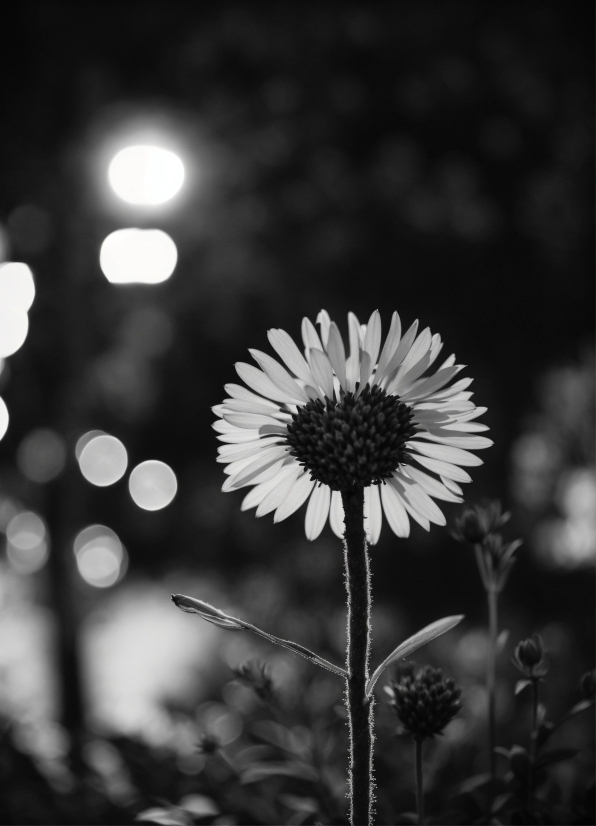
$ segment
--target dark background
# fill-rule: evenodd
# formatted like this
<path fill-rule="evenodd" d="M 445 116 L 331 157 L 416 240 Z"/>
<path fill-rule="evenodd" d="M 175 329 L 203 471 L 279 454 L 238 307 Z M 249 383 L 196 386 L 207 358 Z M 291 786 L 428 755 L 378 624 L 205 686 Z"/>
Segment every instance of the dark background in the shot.
<path fill-rule="evenodd" d="M 342 661 L 342 548 L 328 527 L 313 545 L 303 539 L 303 509 L 281 525 L 239 511 L 242 494 L 222 494 L 210 408 L 224 397 L 223 384 L 235 380 L 234 361 L 248 360 L 247 347 L 268 350 L 266 330 L 279 326 L 298 338 L 301 318 L 326 308 L 345 334 L 349 309 L 364 321 L 378 307 L 386 329 L 394 309 L 407 326 L 418 317 L 465 363 L 494 442 L 466 492 L 467 500 L 499 497 L 514 514 L 506 535 L 526 540 L 501 605 L 513 641 L 541 630 L 558 660 L 556 705 L 562 707 L 593 658 L 594 484 L 593 480 L 592 77 L 592 20 L 580 4 L 370 3 L 19 3 L 3 16 L 0 56 L 0 223 L 6 258 L 30 264 L 37 286 L 27 340 L 0 375 L 0 390 L 11 415 L 10 427 L 0 446 L 0 493 L 43 515 L 53 540 L 50 562 L 25 585 L 4 564 L 3 575 L 33 608 L 42 605 L 58 630 L 51 650 L 59 676 L 51 713 L 76 739 L 84 724 L 87 694 L 77 653 L 88 644 L 78 628 L 117 597 L 131 606 L 144 588 L 168 600 L 171 589 L 207 598 L 214 594 L 245 617 Z M 396 539 L 385 524 L 379 545 L 372 550 L 378 658 L 409 633 L 442 615 L 464 612 L 469 643 L 485 621 L 484 600 L 473 558 L 442 529 L 414 529 L 408 541 Z M 140 132 L 161 135 L 186 163 L 187 183 L 170 208 L 153 213 L 123 206 L 107 190 L 106 171 L 114 145 Z M 155 514 L 138 509 L 128 495 L 125 478 L 109 489 L 93 488 L 80 476 L 73 446 L 83 431 L 101 428 L 123 440 L 132 466 L 151 457 L 168 462 L 178 476 L 178 497 Z M 98 250 L 108 232 L 126 226 L 156 227 L 169 232 L 178 246 L 179 262 L 171 280 L 153 287 L 108 284 L 99 267 Z M 104 593 L 78 581 L 70 549 L 75 532 L 95 521 L 115 529 L 131 556 L 127 578 Z M 66 468 L 56 480 L 42 486 L 24 478 L 14 462 L 19 445 L 32 428 L 55 429 L 69 449 Z M 212 655 L 197 662 L 196 699 L 206 699 L 225 678 L 225 665 Z M 568 487 L 576 480 L 584 508 L 569 507 Z M 178 696 L 176 672 L 165 678 L 164 696 Z M 438 647 L 434 656 L 450 671 L 449 650 Z M 571 522 L 580 540 L 564 540 Z M 139 623 L 136 644 L 148 646 Z M 444 508 L 451 524 L 459 509 Z"/>

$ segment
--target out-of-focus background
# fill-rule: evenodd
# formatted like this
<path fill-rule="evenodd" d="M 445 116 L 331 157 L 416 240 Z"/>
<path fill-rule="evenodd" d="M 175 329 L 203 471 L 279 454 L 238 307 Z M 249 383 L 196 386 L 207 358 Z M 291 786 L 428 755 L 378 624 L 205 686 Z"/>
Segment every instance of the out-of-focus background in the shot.
<path fill-rule="evenodd" d="M 328 527 L 313 544 L 304 540 L 303 510 L 279 525 L 239 511 L 243 493 L 223 494 L 211 412 L 250 346 L 267 350 L 266 330 L 278 326 L 298 338 L 301 318 L 326 308 L 345 333 L 350 309 L 364 321 L 378 307 L 386 328 L 395 309 L 407 325 L 419 317 L 465 365 L 494 440 L 466 493 L 469 502 L 498 497 L 514 513 L 506 535 L 525 539 L 502 603 L 502 622 L 512 636 L 501 666 L 500 724 L 519 739 L 514 718 L 512 644 L 539 630 L 553 660 L 546 698 L 555 716 L 575 701 L 579 676 L 593 665 L 594 559 L 596 554 L 592 241 L 592 25 L 581 4 L 365 3 L 73 3 L 21 1 L 2 17 L 0 106 L 0 475 L 0 678 L 2 823 L 126 823 L 157 800 L 186 800 L 208 819 L 223 807 L 212 785 L 228 783 L 227 762 L 213 763 L 195 747 L 203 735 L 218 736 L 231 755 L 254 734 L 255 699 L 231 670 L 252 656 L 267 660 L 286 709 L 302 734 L 341 703 L 341 681 L 244 634 L 230 634 L 177 611 L 168 598 L 173 591 L 197 596 L 341 663 L 346 639 L 341 545 Z M 446 614 L 465 613 L 463 625 L 421 653 L 420 660 L 440 665 L 464 686 L 465 708 L 441 753 L 446 773 L 453 749 L 466 754 L 466 771 L 485 769 L 479 740 L 484 711 L 485 603 L 473 556 L 438 527 L 398 541 L 386 525 L 373 551 L 375 661 L 416 629 Z M 284 805 L 235 799 L 217 822 L 242 822 L 243 805 L 257 822 L 314 822 L 314 811 L 287 794 Z M 342 721 L 328 779 L 338 802 L 343 799 Z M 590 764 L 584 760 L 567 778 L 571 787 L 583 784 Z M 399 790 L 387 761 L 379 768 L 379 784 Z M 397 764 L 409 764 L 388 734 L 383 742 Z M 159 147 L 158 155 L 117 153 L 138 145 Z M 380 807 L 396 806 L 379 791 Z M 445 507 L 450 524 L 460 508 Z"/>

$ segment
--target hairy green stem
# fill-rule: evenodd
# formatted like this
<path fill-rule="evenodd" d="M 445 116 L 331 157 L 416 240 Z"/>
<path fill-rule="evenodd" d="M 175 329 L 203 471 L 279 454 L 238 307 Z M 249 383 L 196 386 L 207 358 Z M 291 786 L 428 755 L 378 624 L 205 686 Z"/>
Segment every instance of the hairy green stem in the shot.
<path fill-rule="evenodd" d="M 373 795 L 373 698 L 366 700 L 366 694 L 371 638 L 370 612 L 371 608 L 370 574 L 364 523 L 364 493 L 361 487 L 342 492 L 342 500 L 345 514 L 344 555 L 345 562 L 348 616 L 347 663 L 348 676 L 346 693 L 350 742 L 349 766 L 350 820 L 352 826 L 369 826 L 373 821 L 372 805 Z"/>
<path fill-rule="evenodd" d="M 415 738 L 415 751 L 416 773 L 416 798 L 417 808 L 418 824 L 424 824 L 424 807 L 423 784 L 422 755 L 422 748 L 423 740 L 419 738 Z"/>
<path fill-rule="evenodd" d="M 488 719 L 489 768 L 491 781 L 491 788 L 494 795 L 496 776 L 496 755 L 495 751 L 496 743 L 496 670 L 498 623 L 498 595 L 495 589 L 487 590 L 489 622 L 489 641 L 487 671 Z"/>

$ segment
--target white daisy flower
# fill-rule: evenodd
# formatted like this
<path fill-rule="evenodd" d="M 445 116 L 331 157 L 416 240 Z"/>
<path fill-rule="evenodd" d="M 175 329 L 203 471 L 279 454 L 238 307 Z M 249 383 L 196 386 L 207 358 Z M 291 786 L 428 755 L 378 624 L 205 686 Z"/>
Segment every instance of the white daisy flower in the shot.
<path fill-rule="evenodd" d="M 249 350 L 259 367 L 238 362 L 235 369 L 245 385 L 224 385 L 229 397 L 213 409 L 219 418 L 213 425 L 221 442 L 218 461 L 225 464 L 224 492 L 252 486 L 242 503 L 242 511 L 255 507 L 257 517 L 274 511 L 275 523 L 287 518 L 306 502 L 305 533 L 310 541 L 319 536 L 328 518 L 335 535 L 344 536 L 344 516 L 341 493 L 356 487 L 364 488 L 365 525 L 370 544 L 378 543 L 384 515 L 391 529 L 400 537 L 409 536 L 409 516 L 428 530 L 431 522 L 442 526 L 447 521 L 434 500 L 463 502 L 461 484 L 472 480 L 464 468 L 483 464 L 471 451 L 491 446 L 492 440 L 476 434 L 489 428 L 473 421 L 487 409 L 474 406 L 468 389 L 473 379 L 452 380 L 463 368 L 451 355 L 435 373 L 428 373 L 442 347 L 440 336 L 427 328 L 418 334 L 418 320 L 402 336 L 399 315 L 393 312 L 389 333 L 381 349 L 381 319 L 376 310 L 364 326 L 352 312 L 348 316 L 350 353 L 347 357 L 339 329 L 324 309 L 317 317 L 319 332 L 308 318 L 302 320 L 304 355 L 286 331 L 272 328 L 267 337 L 283 363 L 258 350 Z"/>

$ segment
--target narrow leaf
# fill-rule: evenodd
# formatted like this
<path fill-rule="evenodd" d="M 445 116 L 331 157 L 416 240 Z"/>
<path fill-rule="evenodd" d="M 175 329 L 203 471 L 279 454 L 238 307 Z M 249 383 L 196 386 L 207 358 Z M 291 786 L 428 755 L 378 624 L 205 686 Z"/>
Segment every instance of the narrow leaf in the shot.
<path fill-rule="evenodd" d="M 525 688 L 530 685 L 531 685 L 531 680 L 521 680 L 517 681 L 514 693 L 516 697 L 524 688 Z"/>
<path fill-rule="evenodd" d="M 205 620 L 225 629 L 239 631 L 248 630 L 275 644 L 282 646 L 304 657 L 313 663 L 345 678 L 348 676 L 345 670 L 333 664 L 306 648 L 296 643 L 276 637 L 247 622 L 230 616 L 204 601 L 178 594 L 171 597 L 173 602 L 179 609 L 188 613 L 196 614 Z"/>
<path fill-rule="evenodd" d="M 368 700 L 371 697 L 375 684 L 385 669 L 390 665 L 400 659 L 406 658 L 414 652 L 432 640 L 455 627 L 464 617 L 464 615 L 457 615 L 440 619 L 422 629 L 398 646 L 381 664 L 375 671 L 369 680 L 366 689 L 366 696 Z"/>

